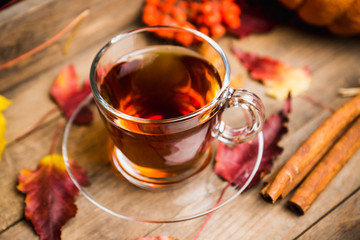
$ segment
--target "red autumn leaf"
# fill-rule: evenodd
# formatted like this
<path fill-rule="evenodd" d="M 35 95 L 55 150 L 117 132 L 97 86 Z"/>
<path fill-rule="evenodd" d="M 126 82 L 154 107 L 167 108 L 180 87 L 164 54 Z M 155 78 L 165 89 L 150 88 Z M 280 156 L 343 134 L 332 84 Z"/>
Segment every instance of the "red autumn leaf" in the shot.
<path fill-rule="evenodd" d="M 74 65 L 69 65 L 61 70 L 61 71 L 50 89 L 50 93 L 57 103 L 66 119 L 69 119 L 79 104 L 91 93 L 91 89 L 89 80 L 86 80 L 81 89 L 79 85 L 78 78 Z M 92 111 L 87 107 L 83 107 L 73 122 L 80 124 L 85 124 L 90 122 L 93 118 Z"/>
<path fill-rule="evenodd" d="M 25 217 L 30 220 L 34 226 L 37 233 L 42 240 L 60 240 L 61 230 L 62 226 L 72 217 L 76 214 L 77 208 L 75 204 L 75 197 L 78 193 L 78 189 L 73 183 L 68 174 L 62 156 L 57 154 L 53 154 L 43 158 L 40 162 L 37 169 L 32 171 L 26 169 L 21 171 L 18 178 L 19 180 L 18 190 L 26 194 L 25 205 Z M 83 185 L 88 185 L 89 181 L 85 172 L 83 169 L 77 166 L 71 160 L 71 167 L 78 182 Z"/>
<path fill-rule="evenodd" d="M 141 237 L 133 240 L 177 240 L 179 239 L 171 238 L 173 237 L 163 236 L 160 236 L 156 237 Z"/>
<path fill-rule="evenodd" d="M 292 17 L 293 19 L 293 14 L 275 1 L 261 0 L 237 0 L 236 2 L 240 7 L 242 11 L 241 18 L 241 23 L 240 27 L 231 30 L 230 32 L 235 35 L 242 38 L 247 36 L 253 33 L 263 33 L 268 32 L 278 25 L 288 22 Z"/>
<path fill-rule="evenodd" d="M 242 24 L 237 28 L 231 31 L 233 34 L 242 38 L 247 36 L 253 33 L 263 33 L 268 32 L 274 28 L 278 23 L 271 19 L 267 18 L 263 11 L 263 7 L 256 5 L 251 5 L 245 0 L 237 0 L 238 3 L 242 10 L 241 20 Z"/>
<path fill-rule="evenodd" d="M 232 148 L 219 141 L 215 160 L 216 162 L 214 167 L 215 173 L 227 181 L 238 186 L 243 186 L 251 173 L 258 154 L 258 140 L 257 138 L 251 142 L 240 144 Z M 286 101 L 282 111 L 277 114 L 271 115 L 264 125 L 263 129 L 264 141 L 264 153 L 258 170 L 249 186 L 252 186 L 258 183 L 262 177 L 270 171 L 273 165 L 273 159 L 284 150 L 278 146 L 278 142 L 280 141 L 283 135 L 287 133 L 287 127 L 288 117 L 291 111 L 291 101 L 290 94 Z"/>
<path fill-rule="evenodd" d="M 243 64 L 246 69 L 250 72 L 251 77 L 260 81 L 266 85 L 271 85 L 275 83 L 281 82 L 284 80 L 281 73 L 285 65 L 280 62 L 276 60 L 272 59 L 268 57 L 261 57 L 252 53 L 247 53 L 237 48 L 233 47 L 232 50 L 234 53 Z"/>
<path fill-rule="evenodd" d="M 235 54 L 243 64 L 246 69 L 250 72 L 250 76 L 254 79 L 258 80 L 264 84 L 270 87 L 266 93 L 271 96 L 282 100 L 286 98 L 289 92 L 291 92 L 292 96 L 297 96 L 309 88 L 310 84 L 311 78 L 309 71 L 307 67 L 297 68 L 293 68 L 286 64 L 275 59 L 268 57 L 261 57 L 252 53 L 247 53 L 237 48 L 233 47 L 232 49 Z"/>

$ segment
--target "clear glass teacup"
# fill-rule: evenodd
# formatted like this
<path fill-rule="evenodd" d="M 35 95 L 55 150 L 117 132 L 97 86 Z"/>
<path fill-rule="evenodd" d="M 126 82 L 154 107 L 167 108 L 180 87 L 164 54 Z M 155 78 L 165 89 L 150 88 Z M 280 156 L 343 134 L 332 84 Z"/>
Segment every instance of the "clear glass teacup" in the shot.
<path fill-rule="evenodd" d="M 230 88 L 230 68 L 225 53 L 215 41 L 200 32 L 190 29 L 171 27 L 149 27 L 138 29 L 116 36 L 99 51 L 92 63 L 90 74 L 90 80 L 95 102 L 114 144 L 111 153 L 112 164 L 128 181 L 140 187 L 151 189 L 173 186 L 195 175 L 207 166 L 213 156 L 211 144 L 215 138 L 228 144 L 239 144 L 253 138 L 261 131 L 264 121 L 264 108 L 260 99 L 254 94 L 246 90 Z M 233 128 L 221 120 L 222 113 L 226 108 L 241 108 L 243 117 L 239 128 Z M 176 39 L 188 39 L 185 43 Z"/>

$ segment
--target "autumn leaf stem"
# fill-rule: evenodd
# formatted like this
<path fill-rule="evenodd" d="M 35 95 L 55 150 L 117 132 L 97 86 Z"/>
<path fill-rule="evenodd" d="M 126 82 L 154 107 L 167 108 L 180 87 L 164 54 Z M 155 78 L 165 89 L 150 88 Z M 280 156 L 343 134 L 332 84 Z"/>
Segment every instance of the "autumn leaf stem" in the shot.
<path fill-rule="evenodd" d="M 192 240 L 196 240 L 204 228 L 206 226 L 208 222 L 211 218 L 214 213 L 215 212 L 212 212 L 208 214 L 206 219 L 204 223 L 203 223 L 195 235 Z"/>
<path fill-rule="evenodd" d="M 30 129 L 21 135 L 16 138 L 15 141 L 19 141 L 25 138 L 26 137 L 38 128 L 51 114 L 58 111 L 59 109 L 59 107 L 57 106 L 55 106 L 52 108 L 41 117 Z"/>
<path fill-rule="evenodd" d="M 221 201 L 225 193 L 229 186 L 230 186 L 234 183 L 235 179 L 239 177 L 240 174 L 241 176 L 241 171 L 239 171 L 233 178 L 233 180 L 228 182 L 228 183 L 222 190 L 217 201 L 214 205 L 213 207 L 216 207 Z M 212 213 L 207 214 L 207 218 L 200 228 L 199 229 L 195 235 L 192 240 L 196 240 L 208 222 L 211 218 L 215 211 L 211 212 Z"/>
<path fill-rule="evenodd" d="M 221 201 L 226 191 L 229 187 L 230 186 L 234 183 L 235 179 L 236 179 L 243 173 L 240 171 L 234 176 L 233 176 L 231 181 L 228 181 L 228 183 L 222 190 L 217 201 L 214 205 L 213 207 L 216 207 Z M 192 240 L 196 240 L 200 234 L 211 218 L 215 212 L 216 211 L 210 212 L 212 213 L 207 214 L 207 218 L 200 228 L 199 229 L 195 235 Z M 230 170 L 225 166 L 229 173 Z"/>
<path fill-rule="evenodd" d="M 205 221 L 201 226 L 195 235 L 192 240 L 196 240 L 209 221 L 215 212 L 214 210 L 213 212 L 212 212 L 208 214 L 207 213 L 207 217 Z M 227 189 L 231 184 L 232 183 L 228 183 L 223 189 L 219 196 L 218 200 L 217 201 L 214 206 L 214 207 L 218 205 L 222 199 L 225 193 L 225 192 Z"/>
<path fill-rule="evenodd" d="M 305 94 L 303 94 L 300 96 L 304 99 L 317 106 L 330 111 L 330 112 L 334 113 L 336 110 L 332 107 L 317 100 L 316 100 L 309 96 Z"/>
<path fill-rule="evenodd" d="M 63 125 L 63 124 L 60 120 L 57 125 L 56 129 L 54 133 L 54 135 L 52 139 L 49 153 L 50 155 L 54 154 L 57 140 Z"/>
<path fill-rule="evenodd" d="M 63 29 L 55 35 L 38 46 L 27 52 L 5 63 L 1 65 L 0 66 L 0 70 L 15 64 L 16 63 L 34 54 L 47 47 L 59 39 L 66 33 L 71 30 L 74 29 L 76 30 L 78 25 L 80 25 L 84 19 L 86 17 L 89 15 L 90 11 L 91 10 L 87 9 L 82 12 L 72 21 Z M 65 45 L 64 52 L 67 49 L 70 42 L 73 37 L 74 34 L 71 34 L 68 40 Z"/>

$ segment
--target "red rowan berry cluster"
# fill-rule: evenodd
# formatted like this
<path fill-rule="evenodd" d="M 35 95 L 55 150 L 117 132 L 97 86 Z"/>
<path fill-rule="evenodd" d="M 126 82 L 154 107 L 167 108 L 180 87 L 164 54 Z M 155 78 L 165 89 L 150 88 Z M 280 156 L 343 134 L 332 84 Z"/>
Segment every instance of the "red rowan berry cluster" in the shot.
<path fill-rule="evenodd" d="M 180 0 L 147 0 L 143 10 L 143 22 L 149 26 L 163 25 L 170 26 L 181 26 L 196 29 L 209 36 L 215 38 L 219 38 L 225 34 L 227 28 L 232 29 L 236 28 L 240 26 L 240 7 L 232 0 L 186 0 L 188 1 Z M 173 36 L 165 36 L 160 33 L 159 35 L 164 37 L 173 38 L 186 45 L 190 44 L 193 40 L 191 35 L 183 34 L 177 34 Z"/>

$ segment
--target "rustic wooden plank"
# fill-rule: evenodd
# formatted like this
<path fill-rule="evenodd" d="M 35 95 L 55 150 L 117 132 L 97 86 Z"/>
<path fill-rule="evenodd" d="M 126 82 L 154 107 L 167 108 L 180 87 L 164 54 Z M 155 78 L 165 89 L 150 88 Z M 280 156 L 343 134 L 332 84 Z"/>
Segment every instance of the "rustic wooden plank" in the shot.
<path fill-rule="evenodd" d="M 360 227 L 360 191 L 358 191 L 348 199 L 328 215 L 318 223 L 303 234 L 298 239 L 304 240 L 307 239 L 343 239 L 352 240 L 359 239 L 360 233 Z"/>
<path fill-rule="evenodd" d="M 0 12 L 0 32 L 5 33 L 0 35 L 0 64 L 4 63 L 34 48 L 56 34 L 68 24 L 73 19 L 85 9 L 90 9 L 90 14 L 83 22 L 71 44 L 68 54 L 65 57 L 61 52 L 62 46 L 66 39 L 67 35 L 56 43 L 39 52 L 31 57 L 23 60 L 17 64 L 0 71 L 0 92 L 23 81 L 68 58 L 86 49 L 90 46 L 105 38 L 118 34 L 120 30 L 131 23 L 138 21 L 141 7 L 144 1 L 140 0 L 130 1 L 122 0 L 100 1 L 102 0 L 93 1 L 77 0 L 79 1 L 33 0 L 27 0 L 12 6 Z"/>

